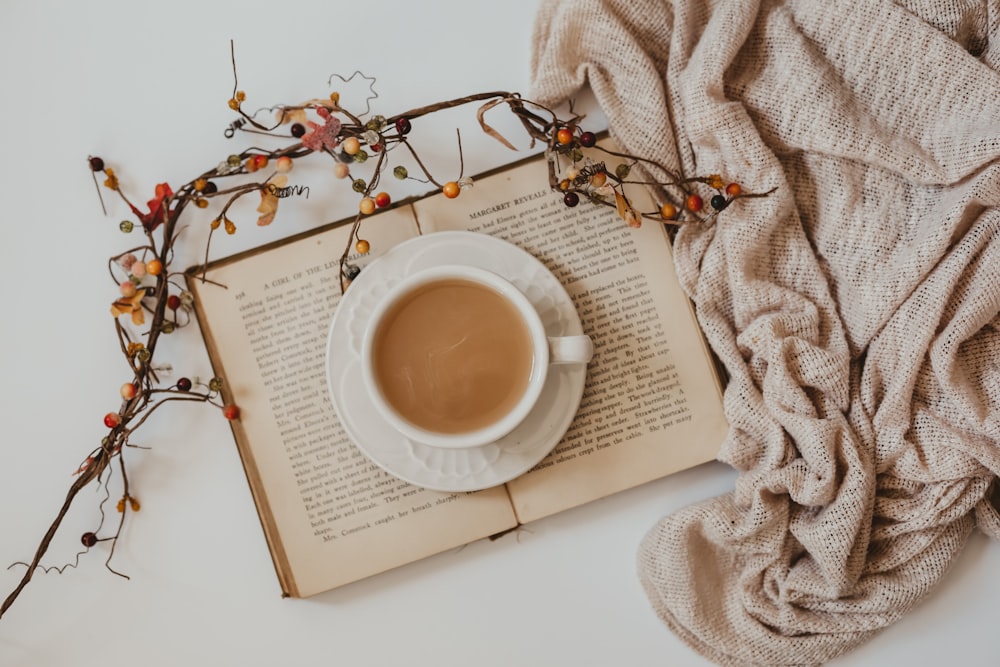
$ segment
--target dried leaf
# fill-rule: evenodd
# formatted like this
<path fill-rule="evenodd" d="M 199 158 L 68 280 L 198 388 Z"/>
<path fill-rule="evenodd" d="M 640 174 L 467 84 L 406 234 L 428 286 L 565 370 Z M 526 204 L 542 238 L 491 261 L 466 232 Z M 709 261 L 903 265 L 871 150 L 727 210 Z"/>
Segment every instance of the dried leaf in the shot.
<path fill-rule="evenodd" d="M 641 215 L 632 206 L 626 197 L 619 192 L 615 191 L 616 206 L 618 214 L 626 223 L 630 228 L 639 228 L 641 225 Z"/>
<path fill-rule="evenodd" d="M 134 325 L 139 326 L 143 324 L 145 320 L 141 304 L 141 300 L 145 295 L 145 290 L 139 289 L 134 296 L 121 298 L 112 303 L 110 311 L 112 315 L 116 318 L 126 314 L 130 314 Z"/>
<path fill-rule="evenodd" d="M 488 135 L 492 137 L 505 146 L 512 150 L 518 150 L 510 142 L 494 129 L 486 123 L 484 117 L 485 113 L 502 102 L 503 98 L 498 98 L 486 103 L 478 109 L 477 116 L 482 130 Z"/>
<path fill-rule="evenodd" d="M 284 175 L 275 175 L 261 190 L 261 202 L 257 209 L 260 214 L 257 223 L 260 226 L 266 226 L 272 223 L 277 211 L 279 197 L 275 193 L 287 185 L 287 177 Z"/>

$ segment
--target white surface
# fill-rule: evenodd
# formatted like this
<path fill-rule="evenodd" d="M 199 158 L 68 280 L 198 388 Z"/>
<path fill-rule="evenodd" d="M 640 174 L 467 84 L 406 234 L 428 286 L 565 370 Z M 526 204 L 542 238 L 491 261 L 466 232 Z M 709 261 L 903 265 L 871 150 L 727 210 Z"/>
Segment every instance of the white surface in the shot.
<path fill-rule="evenodd" d="M 377 309 L 382 309 L 382 296 L 400 288 L 401 281 L 425 270 L 448 265 L 472 265 L 497 273 L 525 295 L 525 308 L 537 308 L 538 334 L 545 346 L 544 335 L 579 335 L 583 329 L 571 299 L 553 274 L 537 258 L 501 239 L 465 231 L 446 231 L 416 237 L 396 246 L 367 266 L 338 305 L 327 343 L 327 379 L 332 402 L 349 437 L 371 460 L 390 473 L 413 484 L 441 491 L 470 491 L 503 484 L 531 469 L 556 446 L 568 429 L 580 403 L 586 379 L 586 368 L 581 364 L 550 367 L 544 376 L 535 374 L 543 383 L 527 414 L 506 435 L 480 446 L 463 448 L 431 446 L 402 435 L 378 407 L 362 370 L 365 345 L 361 340 Z M 346 349 L 346 353 L 331 355 L 330 350 Z"/>
<path fill-rule="evenodd" d="M 103 434 L 102 416 L 116 405 L 124 371 L 107 308 L 115 294 L 106 269 L 107 257 L 130 246 L 116 226 L 126 210 L 114 201 L 103 218 L 86 164 L 88 154 L 100 155 L 117 170 L 127 191 L 143 203 L 158 182 L 181 183 L 224 158 L 232 150 L 221 134 L 233 117 L 225 105 L 232 89 L 228 39 L 236 41 L 240 82 L 251 108 L 328 94 L 328 75 L 361 70 L 378 78 L 378 108 L 386 115 L 434 101 L 498 88 L 528 93 L 529 48 L 535 2 L 229 3 L 55 2 L 7 0 L 0 29 L 0 76 L 5 114 L 0 129 L 5 209 L 1 247 L 5 320 L 0 363 L 5 372 L 2 411 L 5 430 L 0 478 L 0 565 L 29 558 L 62 501 L 73 472 Z M 213 410 L 193 404 L 165 410 L 143 427 L 139 441 L 150 450 L 130 452 L 131 480 L 144 508 L 128 524 L 113 563 L 130 581 L 105 571 L 103 546 L 61 575 L 40 573 L 0 623 L 0 663 L 6 666 L 93 665 L 672 665 L 705 665 L 652 614 L 633 572 L 636 545 L 659 517 L 680 506 L 730 489 L 735 476 L 722 465 L 710 464 L 537 523 L 518 535 L 468 546 L 306 601 L 282 600 L 227 423 Z M 1000 597 L 1000 547 L 976 535 L 947 579 L 908 617 L 836 665 L 994 665 L 1000 652 L 994 601 Z M 454 126 L 461 125 L 467 175 L 516 157 L 477 131 L 473 106 L 447 116 L 435 130 L 430 122 L 414 124 L 432 164 L 455 164 Z M 222 255 L 344 216 L 355 208 L 355 197 L 314 192 L 304 210 L 321 207 L 323 214 L 278 217 L 270 229 L 257 229 L 249 217 L 234 237 L 216 238 L 211 256 Z M 80 534 L 96 521 L 99 495 L 88 489 L 78 500 L 45 561 L 57 565 L 73 559 Z M 196 328 L 173 336 L 160 356 L 192 375 L 211 373 Z M 207 218 L 184 235 L 175 267 L 195 263 L 203 252 Z M 514 141 L 522 136 L 498 109 L 492 123 Z M 17 566 L 0 572 L 5 595 L 22 575 Z"/>

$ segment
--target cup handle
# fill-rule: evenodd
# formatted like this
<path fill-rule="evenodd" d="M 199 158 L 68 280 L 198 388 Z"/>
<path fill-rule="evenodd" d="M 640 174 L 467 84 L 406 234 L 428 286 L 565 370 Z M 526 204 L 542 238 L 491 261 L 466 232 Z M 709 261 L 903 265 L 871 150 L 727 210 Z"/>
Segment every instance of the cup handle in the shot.
<path fill-rule="evenodd" d="M 583 335 L 575 335 L 577 336 L 548 337 L 550 364 L 585 364 L 590 361 L 593 355 L 593 344 L 589 336 Z"/>

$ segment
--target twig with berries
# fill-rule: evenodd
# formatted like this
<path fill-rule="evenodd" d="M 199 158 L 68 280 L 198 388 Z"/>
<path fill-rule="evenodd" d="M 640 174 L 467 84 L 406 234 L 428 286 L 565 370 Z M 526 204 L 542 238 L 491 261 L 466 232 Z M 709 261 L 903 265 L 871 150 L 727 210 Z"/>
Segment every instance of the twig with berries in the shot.
<path fill-rule="evenodd" d="M 484 120 L 487 112 L 501 105 L 518 118 L 532 145 L 543 142 L 548 160 L 548 183 L 571 208 L 583 201 L 614 207 L 628 226 L 638 227 L 645 218 L 671 225 L 709 222 L 738 198 L 767 196 L 771 192 L 753 193 L 716 175 L 686 178 L 655 162 L 602 148 L 593 132 L 580 130 L 581 115 L 560 119 L 554 111 L 508 91 L 485 92 L 419 107 L 392 116 L 370 115 L 370 102 L 377 97 L 370 82 L 365 112 L 358 115 L 341 106 L 339 92 L 299 104 L 270 107 L 271 118 L 264 122 L 263 111 L 250 114 L 243 110 L 247 95 L 236 86 L 234 61 L 234 88 L 228 104 L 238 117 L 224 132 L 230 138 L 244 132 L 279 142 L 275 148 L 249 147 L 234 153 L 175 190 L 166 183 L 156 185 L 144 211 L 123 193 L 116 171 L 97 156 L 87 160 L 100 196 L 99 180 L 122 201 L 132 215 L 118 224 L 122 233 L 140 232 L 144 240 L 110 258 L 107 265 L 117 293 L 110 308 L 125 364 L 119 407 L 103 416 L 105 432 L 78 469 L 64 501 L 29 562 L 16 563 L 26 569 L 21 580 L 0 606 L 1 618 L 38 570 L 61 572 L 102 541 L 110 544 L 105 564 L 113 572 L 111 561 L 128 513 L 141 508 L 129 480 L 125 457 L 136 431 L 162 406 L 182 402 L 208 403 L 218 408 L 227 420 L 239 419 L 239 407 L 222 401 L 223 380 L 216 377 L 205 382 L 184 376 L 169 384 L 162 379 L 170 367 L 153 362 L 159 340 L 191 322 L 193 298 L 170 269 L 182 217 L 208 208 L 213 199 L 222 205 L 207 219 L 206 264 L 213 233 L 220 228 L 233 235 L 238 227 L 232 218 L 233 204 L 247 196 L 259 196 L 257 226 L 269 225 L 276 218 L 280 199 L 309 192 L 307 186 L 290 183 L 290 175 L 297 161 L 317 155 L 332 160 L 334 178 L 347 181 L 359 202 L 348 243 L 340 259 L 340 287 L 345 290 L 361 270 L 348 260 L 352 253 L 368 254 L 372 244 L 360 235 L 364 218 L 393 203 L 382 176 L 390 171 L 396 179 L 412 179 L 431 184 L 452 200 L 474 184 L 464 175 L 460 135 L 458 175 L 444 181 L 430 172 L 409 140 L 415 124 L 421 117 L 478 102 L 477 118 L 484 132 L 512 150 L 514 146 Z M 40 563 L 79 492 L 94 482 L 106 489 L 97 526 L 81 534 L 82 551 L 70 565 L 48 568 Z M 662 198 L 657 211 L 638 211 L 632 204 L 626 188 L 649 186 Z M 104 528 L 104 503 L 111 499 L 110 482 L 117 469 L 122 489 L 116 506 L 122 517 L 110 530 Z M 663 181 L 629 180 L 634 166 L 665 176 Z M 392 158 L 400 147 L 423 177 L 412 177 L 405 166 Z M 695 185 L 703 185 L 717 192 L 708 199 L 712 212 L 702 217 L 705 204 Z M 605 164 L 611 157 L 622 161 L 611 170 Z M 670 191 L 675 189 L 681 199 L 673 200 Z"/>

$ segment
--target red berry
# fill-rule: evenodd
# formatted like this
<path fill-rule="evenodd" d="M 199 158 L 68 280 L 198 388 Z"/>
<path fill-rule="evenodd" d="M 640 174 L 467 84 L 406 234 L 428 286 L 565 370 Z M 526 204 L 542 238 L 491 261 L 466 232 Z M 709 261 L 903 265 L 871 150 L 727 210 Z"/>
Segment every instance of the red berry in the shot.
<path fill-rule="evenodd" d="M 593 147 L 596 143 L 596 136 L 593 132 L 584 132 L 580 135 L 579 140 L 581 145 L 586 148 Z"/>
<path fill-rule="evenodd" d="M 238 406 L 232 404 L 228 404 L 223 409 L 223 415 L 226 419 L 231 421 L 238 419 L 240 415 L 240 411 Z"/>
<path fill-rule="evenodd" d="M 703 209 L 704 204 L 703 200 L 699 195 L 695 194 L 690 194 L 686 200 L 686 206 L 690 211 L 694 212 L 698 212 Z"/>
<path fill-rule="evenodd" d="M 411 128 L 411 122 L 406 117 L 402 117 L 396 120 L 395 125 L 396 129 L 399 134 L 404 135 L 410 132 Z"/>
<path fill-rule="evenodd" d="M 180 307 L 181 303 L 179 296 L 175 295 L 170 295 L 167 299 L 167 305 L 171 310 L 176 310 Z"/>
<path fill-rule="evenodd" d="M 293 137 L 299 138 L 305 135 L 306 129 L 303 125 L 298 123 L 294 123 L 290 128 L 290 131 Z"/>
<path fill-rule="evenodd" d="M 81 537 L 81 543 L 88 549 L 92 547 L 96 544 L 98 540 L 96 534 L 92 532 L 85 532 Z"/>
<path fill-rule="evenodd" d="M 390 205 L 391 199 L 390 195 L 386 192 L 380 192 L 375 195 L 374 202 L 375 200 L 375 205 L 379 208 L 384 208 Z"/>
<path fill-rule="evenodd" d="M 185 377 L 183 377 L 178 380 L 176 385 L 179 390 L 183 392 L 189 392 L 192 386 L 192 383 L 190 379 Z"/>
<path fill-rule="evenodd" d="M 93 157 L 89 158 L 89 166 L 94 172 L 103 171 L 105 166 L 103 159 L 99 157 Z"/>
<path fill-rule="evenodd" d="M 579 195 L 574 192 L 567 192 L 564 196 L 564 204 L 569 207 L 575 207 L 579 202 Z"/>
<path fill-rule="evenodd" d="M 110 412 L 105 415 L 103 422 L 109 428 L 114 428 L 120 424 L 120 418 L 118 414 Z"/>

